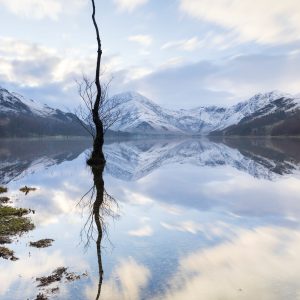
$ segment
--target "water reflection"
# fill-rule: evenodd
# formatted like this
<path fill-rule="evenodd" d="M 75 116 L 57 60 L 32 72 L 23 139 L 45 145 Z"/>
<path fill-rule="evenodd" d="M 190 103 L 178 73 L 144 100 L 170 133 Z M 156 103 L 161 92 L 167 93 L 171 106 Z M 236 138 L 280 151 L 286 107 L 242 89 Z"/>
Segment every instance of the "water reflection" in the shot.
<path fill-rule="evenodd" d="M 300 157 L 298 149 L 300 148 L 300 139 L 230 139 L 217 139 L 213 140 L 203 139 L 171 140 L 140 140 L 117 143 L 113 143 L 105 145 L 105 152 L 107 156 L 107 172 L 117 178 L 128 181 L 135 181 L 148 175 L 162 166 L 175 163 L 196 165 L 200 167 L 208 166 L 213 167 L 222 166 L 226 165 L 247 173 L 254 177 L 272 180 L 281 175 L 292 173 L 299 169 Z"/>
<path fill-rule="evenodd" d="M 103 177 L 104 167 L 105 169 L 105 163 L 103 164 L 94 165 L 90 167 L 93 178 L 93 186 L 81 199 L 82 204 L 89 209 L 88 217 L 83 229 L 82 228 L 81 234 L 83 239 L 86 238 L 85 247 L 91 246 L 91 242 L 95 240 L 96 244 L 97 255 L 98 269 L 99 278 L 96 299 L 97 300 L 100 298 L 104 272 L 103 267 L 102 261 L 101 246 L 103 235 L 106 231 L 106 218 L 109 217 L 116 218 L 116 214 L 112 206 L 117 205 L 115 199 L 108 194 L 105 189 Z"/>
<path fill-rule="evenodd" d="M 0 159 L 1 163 L 0 168 L 0 184 L 4 185 L 15 179 L 26 176 L 33 173 L 55 165 L 58 165 L 66 161 L 72 161 L 78 157 L 82 152 L 89 148 L 91 143 L 89 139 L 85 138 L 80 138 L 60 139 L 51 138 L 47 139 L 5 139 L 1 140 L 0 153 Z"/>
<path fill-rule="evenodd" d="M 226 139 L 220 140 L 192 139 L 172 140 L 142 140 L 106 143 L 107 165 L 96 168 L 87 168 L 85 164 L 86 156 L 84 152 L 73 160 L 68 160 L 72 155 L 72 151 L 66 151 L 62 160 L 56 160 L 52 166 L 19 170 L 15 168 L 8 187 L 22 207 L 29 207 L 36 210 L 33 220 L 37 228 L 32 235 L 13 248 L 21 259 L 14 264 L 1 263 L 7 272 L 0 274 L 0 299 L 21 299 L 20 294 L 31 300 L 33 293 L 25 287 L 36 285 L 31 279 L 51 272 L 55 267 L 66 266 L 80 274 L 87 271 L 88 277 L 62 288 L 58 297 L 62 299 L 87 299 L 126 300 L 150 299 L 297 299 L 299 292 L 297 281 L 299 277 L 300 213 L 299 145 L 299 139 Z M 32 256 L 28 257 L 28 242 L 47 237 L 55 239 L 53 247 L 38 251 L 32 250 Z M 105 191 L 105 186 L 118 200 L 122 216 L 117 222 L 109 223 L 110 216 L 115 214 L 115 204 Z M 79 246 L 79 233 L 86 224 L 82 232 L 90 246 L 85 253 Z M 82 204 L 86 209 L 82 220 L 81 209 L 75 205 L 83 192 L 88 190 L 91 185 L 90 193 L 84 197 Z M 37 191 L 26 196 L 19 194 L 19 188 L 25 185 L 37 187 Z M 21 162 L 21 155 L 3 156 L 4 162 Z M 106 225 L 109 229 L 109 237 L 105 238 Z M 7 145 L 4 152 L 14 153 Z"/>
<path fill-rule="evenodd" d="M 87 247 L 91 241 L 89 240 L 93 238 L 93 234 L 94 222 L 95 222 L 97 234 L 96 239 L 97 258 L 98 264 L 99 281 L 98 284 L 97 294 L 95 299 L 98 300 L 100 296 L 103 279 L 103 269 L 101 251 L 101 243 L 103 235 L 103 215 L 101 209 L 104 202 L 105 193 L 103 175 L 105 164 L 102 164 L 97 166 L 92 166 L 91 169 L 93 175 L 93 179 L 94 185 L 91 192 L 91 197 L 90 199 L 92 208 L 87 222 L 85 226 L 87 226 L 86 232 L 87 236 Z M 93 198 L 95 194 L 95 200 Z"/>
<path fill-rule="evenodd" d="M 104 147 L 107 161 L 106 172 L 117 178 L 128 181 L 133 181 L 143 178 L 162 166 L 175 163 L 196 165 L 200 167 L 207 166 L 219 166 L 226 165 L 247 173 L 254 177 L 273 180 L 284 174 L 290 174 L 299 170 L 300 158 L 299 150 L 300 146 L 300 139 L 267 139 L 263 138 L 259 139 L 240 139 L 228 138 L 211 140 L 203 139 L 152 139 L 117 142 L 113 141 L 107 141 Z M 0 184 L 6 184 L 11 181 L 55 165 L 58 165 L 65 161 L 71 161 L 75 159 L 90 146 L 90 141 L 86 139 L 54 139 L 28 140 L 1 140 L 0 157 Z"/>

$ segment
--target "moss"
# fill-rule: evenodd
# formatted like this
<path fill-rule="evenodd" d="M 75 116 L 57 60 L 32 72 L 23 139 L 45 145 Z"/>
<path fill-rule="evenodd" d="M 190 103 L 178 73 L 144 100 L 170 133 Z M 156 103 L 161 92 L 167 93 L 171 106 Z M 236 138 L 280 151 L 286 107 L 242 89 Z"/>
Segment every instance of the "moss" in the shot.
<path fill-rule="evenodd" d="M 23 208 L 16 208 L 8 206 L 4 206 L 0 205 L 0 244 L 5 244 L 13 242 L 11 238 L 16 235 L 20 235 L 23 233 L 34 229 L 34 225 L 29 218 L 23 216 L 31 211 Z M 7 259 L 14 260 L 12 261 L 19 259 L 14 256 L 14 252 L 5 247 L 0 246 L 0 257 Z"/>
<path fill-rule="evenodd" d="M 29 210 L 22 208 L 17 208 L 6 206 L 0 206 L 0 236 L 7 236 L 19 234 L 34 229 L 34 225 L 32 224 L 30 219 L 23 216 L 29 213 Z"/>
<path fill-rule="evenodd" d="M 9 216 L 5 216 L 7 217 L 0 217 L 0 236 L 8 236 L 21 234 L 23 233 L 34 229 L 34 225 L 29 218 L 23 217 Z"/>
<path fill-rule="evenodd" d="M 18 216 L 22 217 L 24 215 L 29 213 L 29 210 L 22 208 L 16 208 L 8 206 L 0 206 L 0 219 L 1 217 L 14 216 Z"/>
<path fill-rule="evenodd" d="M 8 190 L 6 187 L 0 186 L 0 195 L 2 193 L 6 193 Z"/>
<path fill-rule="evenodd" d="M 29 210 L 22 208 L 17 208 L 6 206 L 0 206 L 0 236 L 6 236 L 20 234 L 24 232 L 26 232 L 33 229 L 34 227 L 29 218 L 22 217 L 24 216 L 24 215 L 29 213 Z"/>

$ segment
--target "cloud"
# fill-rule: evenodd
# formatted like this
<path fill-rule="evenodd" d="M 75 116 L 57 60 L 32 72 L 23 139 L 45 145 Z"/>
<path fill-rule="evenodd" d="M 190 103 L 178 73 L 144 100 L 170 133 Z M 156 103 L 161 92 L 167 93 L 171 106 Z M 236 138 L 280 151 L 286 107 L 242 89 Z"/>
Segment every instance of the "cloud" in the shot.
<path fill-rule="evenodd" d="M 262 227 L 252 231 L 240 231 L 235 239 L 221 244 L 217 246 L 199 251 L 191 254 L 181 260 L 176 274 L 167 282 L 168 290 L 154 299 L 174 300 L 185 299 L 205 299 L 209 300 L 218 299 L 283 299 L 288 298 L 297 299 L 299 295 L 298 288 L 298 280 L 300 269 L 300 259 L 298 254 L 300 249 L 300 235 L 298 231 L 282 228 Z"/>
<path fill-rule="evenodd" d="M 138 229 L 129 231 L 128 234 L 132 236 L 140 237 L 151 236 L 153 235 L 153 230 L 149 225 L 145 225 L 147 226 L 144 226 Z"/>
<path fill-rule="evenodd" d="M 199 224 L 192 221 L 184 221 L 186 222 L 181 222 L 181 223 L 177 225 L 173 225 L 163 222 L 161 222 L 161 226 L 168 230 L 173 230 L 182 232 L 186 232 L 194 234 L 196 234 L 202 230 L 202 226 Z"/>
<path fill-rule="evenodd" d="M 1 67 L 0 82 L 6 88 L 15 90 L 21 93 L 25 92 L 24 96 L 28 95 L 38 101 L 46 102 L 50 105 L 59 106 L 59 107 L 66 106 L 73 109 L 79 102 L 74 102 L 74 98 L 78 98 L 77 93 L 76 80 L 81 78 L 84 73 L 93 77 L 95 65 L 95 57 L 87 55 L 83 56 L 75 49 L 70 48 L 65 50 L 66 55 L 54 49 L 25 41 L 9 38 L 0 38 L 0 63 Z M 103 70 L 105 70 L 105 76 L 109 77 L 112 70 L 118 70 L 121 64 L 119 56 L 106 56 L 103 61 Z"/>
<path fill-rule="evenodd" d="M 275 90 L 280 90 L 294 94 L 299 93 L 300 69 L 300 52 L 293 52 L 288 54 L 269 55 L 261 54 L 245 55 L 235 56 L 216 61 L 202 61 L 194 63 L 169 65 L 157 69 L 145 76 L 124 84 L 124 89 L 129 89 L 136 90 L 165 107 L 176 108 L 182 108 L 195 107 L 201 105 L 231 105 L 248 98 L 259 92 L 265 92 Z"/>
<path fill-rule="evenodd" d="M 191 220 L 186 220 L 188 221 L 176 222 L 175 224 L 171 224 L 164 222 L 160 222 L 161 226 L 168 230 L 173 231 L 184 232 L 196 235 L 196 234 L 200 234 L 206 238 L 210 240 L 214 240 L 217 238 L 227 239 L 226 240 L 230 239 L 234 236 L 237 229 L 236 226 L 230 225 L 222 221 L 218 221 L 210 222 L 203 221 L 202 223 L 198 223 Z"/>
<path fill-rule="evenodd" d="M 166 50 L 171 48 L 175 48 L 186 51 L 193 51 L 200 47 L 202 45 L 198 38 L 196 37 L 192 37 L 194 38 L 187 39 L 185 40 L 173 41 L 165 43 L 161 48 L 162 50 Z"/>
<path fill-rule="evenodd" d="M 78 11 L 83 6 L 88 2 L 85 0 L 66 0 L 62 1 L 58 0 L 42 0 L 44 1 L 36 0 L 0 0 L 0 5 L 4 6 L 8 10 L 12 13 L 19 16 L 32 19 L 40 19 L 49 18 L 55 20 L 62 14 Z"/>
<path fill-rule="evenodd" d="M 147 0 L 114 0 L 115 4 L 117 5 L 119 10 L 122 11 L 132 12 L 138 8 L 139 7 L 144 5 L 149 1 Z"/>
<path fill-rule="evenodd" d="M 148 47 L 152 44 L 153 40 L 151 36 L 149 35 L 143 35 L 139 34 L 141 35 L 134 35 L 129 37 L 128 40 L 132 42 L 135 42 L 139 44 L 144 47 Z"/>
<path fill-rule="evenodd" d="M 115 269 L 112 273 L 109 280 L 103 282 L 101 292 L 101 296 L 103 299 L 112 300 L 116 299 L 125 300 L 137 300 L 141 298 L 141 293 L 148 283 L 151 275 L 149 270 L 144 266 L 138 263 L 132 258 L 129 257 L 126 261 L 121 261 L 119 265 Z M 88 299 L 95 299 L 95 291 L 97 291 L 97 282 L 95 282 L 93 286 L 86 289 L 85 293 Z M 116 283 L 115 278 L 119 278 Z"/>
<path fill-rule="evenodd" d="M 154 201 L 150 198 L 146 196 L 141 193 L 136 192 L 132 192 L 129 190 L 125 190 L 124 193 L 125 195 L 124 200 L 125 198 L 128 202 L 129 203 L 135 205 L 140 205 L 142 206 L 147 205 L 151 205 L 153 202 Z"/>
<path fill-rule="evenodd" d="M 32 278 L 38 277 L 50 273 L 58 267 L 66 264 L 65 260 L 59 251 L 56 251 L 51 254 L 47 253 L 39 252 L 34 253 L 34 260 L 28 259 L 28 252 L 24 253 L 21 257 L 19 255 L 20 260 L 15 264 L 6 264 L 6 272 L 1 272 L 0 277 L 1 282 L 0 291 L 0 295 L 5 297 L 6 292 L 13 288 L 17 284 L 21 290 L 27 294 L 26 296 L 23 294 L 19 299 L 30 295 L 31 291 L 27 291 L 26 287 L 30 286 L 32 282 Z M 19 279 L 22 278 L 22 280 Z"/>
<path fill-rule="evenodd" d="M 296 0 L 279 1 L 267 0 L 256 1 L 254 5 L 252 0 L 226 0 L 222 1 L 216 0 L 180 0 L 180 10 L 192 17 L 215 24 L 230 30 L 239 35 L 240 41 L 255 41 L 264 44 L 279 44 L 291 42 L 299 39 L 300 33 L 300 25 L 299 21 L 300 15 L 300 2 Z"/>
<path fill-rule="evenodd" d="M 32 43 L 24 41 L 6 38 L 0 38 L 0 64 L 6 66 L 4 71 L 1 75 L 1 79 L 10 82 L 18 82 L 25 86 L 38 86 L 46 83 L 66 80 L 67 78 L 75 74 L 80 74 L 83 70 L 90 71 L 92 63 L 91 59 L 84 58 L 80 59 L 71 56 L 66 58 L 58 53 L 55 49 L 45 47 Z M 62 64 L 68 65 L 68 72 L 62 66 Z"/>
<path fill-rule="evenodd" d="M 183 39 L 175 41 L 170 41 L 162 45 L 161 50 L 167 50 L 172 49 L 191 52 L 199 49 L 203 50 L 207 50 L 222 51 L 227 49 L 232 48 L 238 44 L 238 39 L 236 34 L 229 32 L 223 32 L 221 33 L 213 31 L 209 31 L 200 38 L 196 36 L 188 39 Z"/>

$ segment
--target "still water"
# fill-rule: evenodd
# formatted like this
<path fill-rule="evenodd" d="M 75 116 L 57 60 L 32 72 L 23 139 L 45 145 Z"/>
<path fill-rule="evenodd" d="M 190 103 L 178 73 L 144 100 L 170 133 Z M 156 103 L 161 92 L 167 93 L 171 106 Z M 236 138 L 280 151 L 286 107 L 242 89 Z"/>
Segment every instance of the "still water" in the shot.
<path fill-rule="evenodd" d="M 14 261 L 0 259 L 0 299 L 35 299 L 40 292 L 50 299 L 103 299 L 111 300 L 168 299 L 173 300 L 192 299 L 300 299 L 300 139 L 235 139 L 219 140 L 197 139 L 172 139 L 108 141 L 104 148 L 107 162 L 103 175 L 106 193 L 105 204 L 101 212 L 101 252 L 97 251 L 97 240 L 99 231 L 91 214 L 95 194 L 93 174 L 85 162 L 89 152 L 90 141 L 86 139 L 71 139 L 67 140 L 47 139 L 41 140 L 3 140 L 0 146 L 0 184 L 7 187 L 11 206 L 29 208 L 35 212 L 29 215 L 36 228 L 15 238 L 8 246 L 20 260 Z M 50 275 L 57 267 L 66 267 L 69 271 L 81 275 L 79 279 L 69 281 L 65 279 L 57 281 L 46 287 L 39 287 L 36 278 Z M 52 247 L 38 249 L 29 246 L 29 242 L 46 238 L 54 239 Z M 24 185 L 38 189 L 26 195 L 18 190 Z M 99 273 L 100 264 L 104 272 L 102 283 Z"/>

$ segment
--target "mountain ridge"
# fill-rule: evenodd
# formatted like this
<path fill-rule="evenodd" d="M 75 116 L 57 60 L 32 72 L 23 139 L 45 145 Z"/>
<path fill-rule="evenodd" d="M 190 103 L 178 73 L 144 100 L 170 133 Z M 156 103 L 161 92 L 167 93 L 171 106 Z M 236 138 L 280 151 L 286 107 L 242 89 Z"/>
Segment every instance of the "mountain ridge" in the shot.
<path fill-rule="evenodd" d="M 14 137 L 47 136 L 61 135 L 80 136 L 88 135 L 80 125 L 75 115 L 69 112 L 64 112 L 58 109 L 52 108 L 45 104 L 40 104 L 17 93 L 12 92 L 12 93 L 5 89 L 0 87 L 0 137 Z"/>
<path fill-rule="evenodd" d="M 259 93 L 247 100 L 228 107 L 208 106 L 202 106 L 191 109 L 172 110 L 163 108 L 156 104 L 139 93 L 133 92 L 128 92 L 115 95 L 110 100 L 118 104 L 117 107 L 121 112 L 120 118 L 111 129 L 135 133 L 162 134 L 178 134 L 201 135 L 218 134 L 222 135 L 226 134 L 225 130 L 231 126 L 245 123 L 247 119 L 252 121 L 256 118 L 273 114 L 276 107 L 282 106 L 280 111 L 284 111 L 287 115 L 292 115 L 295 111 L 300 112 L 300 99 L 289 94 L 278 91 L 274 91 L 266 93 Z M 264 116 L 261 110 L 265 108 Z M 254 116 L 260 111 L 260 116 Z M 277 102 L 281 99 L 281 103 Z"/>
<path fill-rule="evenodd" d="M 278 91 L 257 94 L 247 100 L 228 107 L 210 106 L 199 106 L 195 108 L 174 110 L 162 107 L 146 97 L 133 91 L 113 95 L 109 100 L 114 103 L 113 107 L 120 112 L 118 120 L 111 126 L 109 134 L 116 132 L 132 135 L 238 135 L 300 135 L 300 98 Z M 77 117 L 71 113 L 52 108 L 44 104 L 40 104 L 17 93 L 11 93 L 7 90 L 0 87 L 0 137 L 43 135 L 88 135 L 79 124 Z"/>

